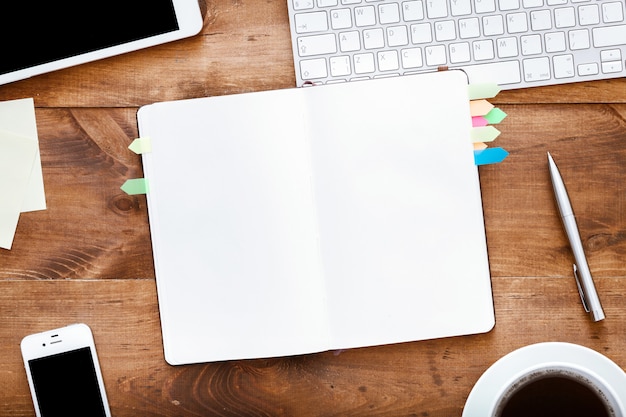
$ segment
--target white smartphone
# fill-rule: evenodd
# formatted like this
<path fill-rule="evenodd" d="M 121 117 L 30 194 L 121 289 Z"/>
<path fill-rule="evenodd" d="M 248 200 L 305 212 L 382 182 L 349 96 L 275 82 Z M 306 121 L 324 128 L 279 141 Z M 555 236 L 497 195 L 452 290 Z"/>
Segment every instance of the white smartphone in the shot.
<path fill-rule="evenodd" d="M 81 323 L 26 336 L 21 343 L 21 350 L 37 417 L 75 416 L 110 417 L 110 411 L 91 330 L 87 325 Z"/>

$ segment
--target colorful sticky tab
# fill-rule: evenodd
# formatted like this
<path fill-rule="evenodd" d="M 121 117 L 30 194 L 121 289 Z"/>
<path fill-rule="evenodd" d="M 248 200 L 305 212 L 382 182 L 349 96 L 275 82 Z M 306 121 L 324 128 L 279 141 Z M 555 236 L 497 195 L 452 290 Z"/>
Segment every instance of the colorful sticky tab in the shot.
<path fill-rule="evenodd" d="M 485 116 L 473 116 L 472 119 L 472 126 L 475 127 L 480 127 L 487 126 L 489 123 Z"/>
<path fill-rule="evenodd" d="M 468 92 L 470 100 L 483 99 L 495 97 L 501 90 L 497 84 L 493 83 L 479 83 L 468 85 Z"/>
<path fill-rule="evenodd" d="M 498 147 L 489 148 L 482 150 L 475 150 L 474 153 L 475 164 L 480 166 L 481 165 L 493 164 L 498 163 L 504 160 L 508 156 L 508 152 L 502 148 Z"/>
<path fill-rule="evenodd" d="M 144 178 L 139 178 L 135 179 L 129 179 L 119 188 L 123 191 L 129 195 L 147 194 L 149 190 L 148 187 L 148 181 Z"/>
<path fill-rule="evenodd" d="M 496 139 L 500 134 L 499 130 L 492 126 L 486 126 L 482 127 L 478 127 L 472 128 L 470 133 L 471 137 L 473 143 L 482 142 L 490 142 Z"/>
<path fill-rule="evenodd" d="M 470 101 L 470 110 L 471 116 L 484 116 L 495 107 L 491 103 L 486 100 L 480 99 L 482 100 L 474 100 Z"/>
<path fill-rule="evenodd" d="M 137 154 L 141 154 L 151 152 L 152 148 L 151 141 L 147 136 L 143 138 L 137 138 L 127 147 L 132 151 Z"/>
<path fill-rule="evenodd" d="M 474 150 L 483 150 L 487 148 L 487 144 L 480 142 L 473 144 Z"/>
<path fill-rule="evenodd" d="M 492 108 L 487 114 L 483 116 L 489 124 L 499 124 L 503 119 L 507 117 L 506 113 L 500 109 L 496 107 Z"/>

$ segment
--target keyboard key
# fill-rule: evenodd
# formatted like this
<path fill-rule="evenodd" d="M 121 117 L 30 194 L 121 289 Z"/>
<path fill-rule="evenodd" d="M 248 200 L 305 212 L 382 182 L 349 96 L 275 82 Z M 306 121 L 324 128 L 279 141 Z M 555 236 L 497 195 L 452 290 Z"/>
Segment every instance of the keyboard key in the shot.
<path fill-rule="evenodd" d="M 293 4 L 294 10 L 300 10 L 311 9 L 315 6 L 313 0 L 293 0 Z"/>
<path fill-rule="evenodd" d="M 447 6 L 447 2 L 439 0 L 426 0 L 426 9 L 427 13 L 426 14 L 429 19 L 436 19 L 440 18 L 447 17 L 448 13 Z"/>
<path fill-rule="evenodd" d="M 357 31 L 351 31 L 349 32 L 344 32 L 339 34 L 340 50 L 343 52 L 351 52 L 361 50 L 360 33 Z"/>
<path fill-rule="evenodd" d="M 480 14 L 485 13 L 492 13 L 496 11 L 496 7 L 495 0 L 474 0 L 474 2 L 475 12 Z"/>
<path fill-rule="evenodd" d="M 601 64 L 603 73 L 618 73 L 623 71 L 623 66 L 621 61 L 613 61 L 609 62 L 602 62 Z"/>
<path fill-rule="evenodd" d="M 555 28 L 563 28 L 574 27 L 576 23 L 575 9 L 571 7 L 565 8 L 558 8 L 554 10 L 555 24 Z"/>
<path fill-rule="evenodd" d="M 374 6 L 361 6 L 363 7 L 358 7 L 354 9 L 355 19 L 355 23 L 357 27 L 371 26 L 376 24 L 376 15 Z"/>
<path fill-rule="evenodd" d="M 622 45 L 626 44 L 626 25 L 619 25 L 617 26 L 603 27 L 599 28 L 595 28 L 592 30 L 593 38 L 593 45 L 596 47 L 606 47 L 613 46 Z"/>
<path fill-rule="evenodd" d="M 423 66 L 423 62 L 421 48 L 409 48 L 401 50 L 401 57 L 402 67 L 405 69 L 411 69 L 418 68 Z"/>
<path fill-rule="evenodd" d="M 539 58 L 532 58 L 523 60 L 523 72 L 525 81 L 529 82 L 533 82 L 550 79 L 550 65 L 548 57 L 543 57 Z"/>
<path fill-rule="evenodd" d="M 603 21 L 607 23 L 611 23 L 622 22 L 624 19 L 623 2 L 611 2 L 609 3 L 604 3 L 602 6 L 602 17 Z"/>
<path fill-rule="evenodd" d="M 520 5 L 519 0 L 499 0 L 499 4 L 500 10 L 505 11 L 514 10 L 519 9 Z"/>
<path fill-rule="evenodd" d="M 577 66 L 578 70 L 578 74 L 581 76 L 590 76 L 597 75 L 599 72 L 599 67 L 597 63 L 587 63 L 585 64 L 580 64 Z"/>
<path fill-rule="evenodd" d="M 450 61 L 452 64 L 456 64 L 468 62 L 471 60 L 470 45 L 466 41 L 462 43 L 454 43 L 449 46 Z"/>
<path fill-rule="evenodd" d="M 619 49 L 612 49 L 608 50 L 605 50 L 601 51 L 601 61 L 605 62 L 610 61 L 620 61 L 621 59 L 621 50 Z"/>
<path fill-rule="evenodd" d="M 426 23 L 417 24 L 411 25 L 411 40 L 413 44 L 428 43 L 432 41 L 432 36 L 430 24 Z"/>
<path fill-rule="evenodd" d="M 530 13 L 530 18 L 531 26 L 532 30 L 537 31 L 548 30 L 552 28 L 551 14 L 550 10 L 537 10 Z"/>
<path fill-rule="evenodd" d="M 578 6 L 578 13 L 580 25 L 586 26 L 591 25 L 597 25 L 600 21 L 600 17 L 598 5 L 594 4 L 589 5 Z"/>
<path fill-rule="evenodd" d="M 542 37 L 538 34 L 533 35 L 527 35 L 520 38 L 521 51 L 524 56 L 542 54 Z"/>
<path fill-rule="evenodd" d="M 483 30 L 485 36 L 496 36 L 504 34 L 504 29 L 503 16 L 496 15 L 494 16 L 489 16 L 483 17 Z"/>
<path fill-rule="evenodd" d="M 400 22 L 400 13 L 399 9 L 398 4 L 394 3 L 387 4 L 382 4 L 378 6 L 379 14 L 379 20 L 381 24 L 391 24 Z"/>
<path fill-rule="evenodd" d="M 316 55 L 319 55 L 337 52 L 337 48 L 334 34 L 325 34 L 321 35 L 315 35 L 302 37 L 298 38 L 298 51 L 300 56 L 305 57 Z"/>
<path fill-rule="evenodd" d="M 430 46 L 425 48 L 426 65 L 430 66 L 439 66 L 447 64 L 445 45 L 437 45 L 435 46 Z"/>
<path fill-rule="evenodd" d="M 531 8 L 535 8 L 542 7 L 543 5 L 543 0 L 523 0 L 523 7 L 528 9 Z"/>
<path fill-rule="evenodd" d="M 363 32 L 363 44 L 365 49 L 373 49 L 382 48 L 385 46 L 384 39 L 384 34 L 383 29 L 379 28 L 374 29 L 368 29 Z"/>
<path fill-rule="evenodd" d="M 546 52 L 552 53 L 557 52 L 561 52 L 565 51 L 567 47 L 566 43 L 565 32 L 554 32 L 552 33 L 547 33 L 544 38 L 545 40 L 545 44 Z"/>
<path fill-rule="evenodd" d="M 452 16 L 462 16 L 471 14 L 472 9 L 471 8 L 471 0 L 453 0 L 451 3 L 451 12 Z"/>
<path fill-rule="evenodd" d="M 497 40 L 497 49 L 499 58 L 507 58 L 516 57 L 519 53 L 517 42 L 517 38 L 513 37 L 508 37 L 506 38 L 501 38 Z"/>
<path fill-rule="evenodd" d="M 343 29 L 352 28 L 352 15 L 350 9 L 337 9 L 332 11 L 331 11 L 330 15 L 331 27 L 336 30 Z"/>
<path fill-rule="evenodd" d="M 553 57 L 554 76 L 558 79 L 569 78 L 576 76 L 574 69 L 574 63 L 573 56 L 569 54 L 565 55 L 558 55 Z"/>
<path fill-rule="evenodd" d="M 520 33 L 528 31 L 528 25 L 526 13 L 511 13 L 506 15 L 506 19 L 507 31 L 511 34 Z"/>
<path fill-rule="evenodd" d="M 523 80 L 521 80 L 519 61 L 506 61 L 504 62 L 499 62 L 464 66 L 458 67 L 465 71 L 468 75 L 471 83 L 478 83 L 489 82 L 496 83 L 499 85 L 505 85 L 519 83 Z"/>
<path fill-rule="evenodd" d="M 326 59 L 322 58 L 317 58 L 319 59 L 305 60 L 301 61 L 300 66 L 302 78 L 307 80 L 319 78 L 323 78 L 327 77 Z"/>
<path fill-rule="evenodd" d="M 309 33 L 313 32 L 326 31 L 328 28 L 328 24 L 327 17 L 325 12 L 312 12 L 308 13 L 300 13 L 295 15 L 295 27 L 297 33 Z"/>
<path fill-rule="evenodd" d="M 480 36 L 480 23 L 479 19 L 475 17 L 476 18 L 470 18 L 460 19 L 458 23 L 459 29 L 459 38 L 464 39 L 476 38 Z"/>
<path fill-rule="evenodd" d="M 448 20 L 444 21 L 437 22 L 434 26 L 435 30 L 435 39 L 440 42 L 452 40 L 456 38 L 456 34 L 455 23 L 453 20 Z"/>
<path fill-rule="evenodd" d="M 570 49 L 575 50 L 588 49 L 590 46 L 590 42 L 589 33 L 587 29 L 581 29 L 579 30 L 573 30 L 568 33 L 569 39 Z"/>
<path fill-rule="evenodd" d="M 423 2 L 420 0 L 415 1 L 406 1 L 402 3 L 402 9 L 404 21 L 408 22 L 420 20 L 424 20 Z"/>
<path fill-rule="evenodd" d="M 479 41 L 472 42 L 472 45 L 474 60 L 479 61 L 490 60 L 495 57 L 493 44 L 493 40 L 483 40 Z"/>
<path fill-rule="evenodd" d="M 391 47 L 403 46 L 408 45 L 408 34 L 406 26 L 396 26 L 394 27 L 389 27 L 386 32 L 387 36 L 387 44 Z"/>
<path fill-rule="evenodd" d="M 354 55 L 354 72 L 357 74 L 373 73 L 375 70 L 375 66 L 374 55 L 371 53 L 367 53 L 363 54 L 358 54 Z"/>
<path fill-rule="evenodd" d="M 337 77 L 346 76 L 351 74 L 350 56 L 340 56 L 338 57 L 333 57 L 329 60 L 331 75 Z"/>
<path fill-rule="evenodd" d="M 378 52 L 377 54 L 379 70 L 384 72 L 387 71 L 397 71 L 399 68 L 399 63 L 397 51 L 393 50 L 389 51 Z"/>

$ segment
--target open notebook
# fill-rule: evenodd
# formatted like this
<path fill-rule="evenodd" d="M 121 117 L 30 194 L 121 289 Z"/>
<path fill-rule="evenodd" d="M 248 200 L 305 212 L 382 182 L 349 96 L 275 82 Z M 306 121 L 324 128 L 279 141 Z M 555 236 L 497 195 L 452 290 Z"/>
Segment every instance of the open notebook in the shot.
<path fill-rule="evenodd" d="M 142 107 L 138 113 L 140 136 L 151 138 L 152 151 L 143 155 L 144 173 L 149 185 L 148 202 L 165 356 L 170 365 L 235 359 L 272 357 L 488 332 L 495 323 L 478 175 L 470 135 L 471 121 L 466 77 L 462 72 L 450 71 L 388 79 L 159 103 Z"/>

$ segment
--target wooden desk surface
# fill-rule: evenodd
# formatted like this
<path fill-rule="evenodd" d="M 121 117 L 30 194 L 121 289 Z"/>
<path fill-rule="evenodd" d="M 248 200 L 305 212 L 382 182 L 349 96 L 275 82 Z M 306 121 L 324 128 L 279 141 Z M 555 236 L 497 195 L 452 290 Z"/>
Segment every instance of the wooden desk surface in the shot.
<path fill-rule="evenodd" d="M 87 322 L 94 332 L 113 416 L 459 416 L 469 392 L 479 377 L 494 361 L 518 347 L 545 341 L 571 342 L 593 348 L 626 368 L 626 79 L 501 93 L 494 102 L 510 115 L 500 126 L 502 133 L 497 144 L 511 152 L 503 164 L 480 168 L 497 325 L 488 334 L 285 358 L 171 367 L 163 359 L 154 275 L 145 198 L 127 196 L 118 188 L 126 179 L 142 176 L 140 159 L 125 149 L 137 135 L 136 112 L 139 106 L 158 101 L 284 88 L 295 86 L 285 1 L 240 1 L 218 0 L 205 3 L 205 27 L 198 37 L 65 70 L 0 87 L 0 100 L 34 97 L 35 102 L 48 210 L 21 215 L 12 251 L 0 250 L 0 416 L 34 415 L 18 346 L 23 335 L 75 322 Z M 573 258 L 554 205 L 546 159 L 547 150 L 555 157 L 569 190 L 587 255 L 608 319 L 593 324 L 583 312 L 572 274 Z"/>

